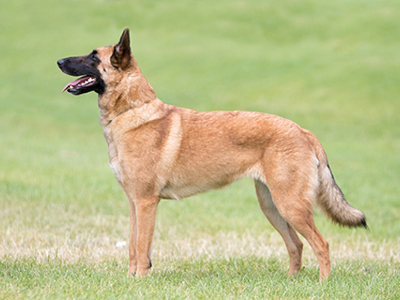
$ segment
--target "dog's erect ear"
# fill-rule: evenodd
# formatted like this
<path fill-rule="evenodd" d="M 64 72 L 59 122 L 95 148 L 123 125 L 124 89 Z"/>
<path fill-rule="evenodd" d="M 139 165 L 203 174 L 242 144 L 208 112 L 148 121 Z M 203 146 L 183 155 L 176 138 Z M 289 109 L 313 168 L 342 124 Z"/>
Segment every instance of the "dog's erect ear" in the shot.
<path fill-rule="evenodd" d="M 123 32 L 120 39 L 119 43 L 114 47 L 113 53 L 110 59 L 111 60 L 111 64 L 115 67 L 124 70 L 130 65 L 131 59 L 130 39 L 129 34 L 129 30 L 127 27 Z"/>

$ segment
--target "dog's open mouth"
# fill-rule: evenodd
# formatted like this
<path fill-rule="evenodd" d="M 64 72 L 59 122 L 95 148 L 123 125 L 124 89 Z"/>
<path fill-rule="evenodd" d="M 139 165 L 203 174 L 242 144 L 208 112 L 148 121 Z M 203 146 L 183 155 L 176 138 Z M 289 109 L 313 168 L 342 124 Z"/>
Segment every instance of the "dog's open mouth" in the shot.
<path fill-rule="evenodd" d="M 63 88 L 62 92 L 66 91 L 73 95 L 78 95 L 94 91 L 100 95 L 100 94 L 104 93 L 105 88 L 105 84 L 97 67 L 98 61 L 96 64 L 87 56 L 82 56 L 80 57 L 70 57 L 58 60 L 57 63 L 62 72 L 68 75 L 73 76 L 82 76 L 74 81 L 70 82 Z"/>
<path fill-rule="evenodd" d="M 97 82 L 97 78 L 94 76 L 86 75 L 88 76 L 84 76 L 74 81 L 69 83 L 63 88 L 62 92 L 66 91 L 66 90 L 71 93 L 75 93 L 79 90 L 83 88 L 89 87 L 95 85 Z"/>

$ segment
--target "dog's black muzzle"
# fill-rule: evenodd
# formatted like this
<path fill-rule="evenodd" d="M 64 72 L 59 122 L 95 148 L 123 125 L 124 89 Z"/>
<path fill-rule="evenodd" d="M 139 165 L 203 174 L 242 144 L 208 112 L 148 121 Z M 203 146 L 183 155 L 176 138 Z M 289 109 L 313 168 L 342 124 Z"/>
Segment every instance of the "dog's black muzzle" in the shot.
<path fill-rule="evenodd" d="M 71 57 L 60 59 L 56 62 L 61 71 L 68 75 L 73 76 L 84 76 L 76 80 L 67 84 L 63 91 L 67 90 L 70 93 L 74 95 L 78 95 L 93 91 L 99 94 L 103 94 L 105 89 L 105 84 L 97 67 L 99 63 L 91 60 L 86 56 L 82 56 L 78 57 Z"/>

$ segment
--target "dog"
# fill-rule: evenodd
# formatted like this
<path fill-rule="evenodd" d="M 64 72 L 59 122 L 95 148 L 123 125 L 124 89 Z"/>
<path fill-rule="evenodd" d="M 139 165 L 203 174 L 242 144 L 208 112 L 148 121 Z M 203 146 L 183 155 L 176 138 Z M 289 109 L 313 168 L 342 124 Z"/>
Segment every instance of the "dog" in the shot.
<path fill-rule="evenodd" d="M 128 275 L 146 276 L 151 266 L 151 250 L 158 202 L 162 199 L 180 199 L 202 192 L 223 187 L 242 177 L 249 177 L 254 180 L 257 197 L 262 211 L 284 240 L 289 256 L 290 263 L 288 273 L 295 276 L 302 266 L 302 243 L 297 233 L 301 234 L 311 246 L 317 258 L 320 269 L 320 280 L 330 277 L 329 245 L 315 226 L 312 212 L 314 201 L 332 221 L 344 226 L 353 227 L 367 226 L 365 215 L 348 204 L 334 179 L 324 150 L 317 138 L 311 133 L 289 120 L 273 115 L 255 112 L 225 111 L 199 112 L 166 104 L 157 98 L 153 89 L 144 76 L 131 52 L 129 29 L 125 29 L 117 44 L 96 49 L 87 55 L 61 59 L 56 62 L 63 73 L 73 76 L 83 76 L 66 85 L 63 90 L 77 96 L 92 91 L 97 92 L 101 124 L 108 147 L 110 165 L 118 182 L 124 191 L 129 201 L 130 222 L 129 267 Z"/>

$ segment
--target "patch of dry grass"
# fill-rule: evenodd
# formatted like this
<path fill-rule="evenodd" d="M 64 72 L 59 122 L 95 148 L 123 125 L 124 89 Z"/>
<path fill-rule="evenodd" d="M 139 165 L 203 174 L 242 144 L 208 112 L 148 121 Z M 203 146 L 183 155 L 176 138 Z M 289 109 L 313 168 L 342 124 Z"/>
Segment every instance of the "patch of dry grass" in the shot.
<path fill-rule="evenodd" d="M 117 247 L 117 242 L 128 241 L 129 233 L 129 218 L 121 215 L 110 215 L 97 213 L 89 214 L 81 212 L 77 209 L 71 208 L 67 211 L 63 205 L 43 205 L 21 204 L 13 207 L 9 206 L 1 212 L 2 225 L 0 247 L 0 258 L 14 258 L 33 257 L 39 261 L 57 258 L 67 262 L 82 260 L 90 262 L 96 262 L 109 259 L 127 260 L 128 254 L 128 245 Z M 272 258 L 282 260 L 288 260 L 287 251 L 279 234 L 270 226 L 258 233 L 254 233 L 249 229 L 241 234 L 235 231 L 222 230 L 211 233 L 201 233 L 191 234 L 192 224 L 181 224 L 167 228 L 158 221 L 153 244 L 153 256 L 154 260 L 189 259 L 200 257 L 204 259 L 242 257 Z M 384 262 L 400 262 L 400 255 L 399 242 L 395 240 L 379 241 L 370 240 L 367 233 L 360 230 L 348 230 L 347 235 L 336 233 L 324 234 L 329 242 L 332 261 L 349 260 L 370 260 Z M 309 263 L 316 264 L 316 259 L 307 242 L 303 239 L 305 246 L 303 259 Z M 182 226 L 188 229 L 183 231 Z M 206 229 L 208 224 L 203 224 Z"/>

